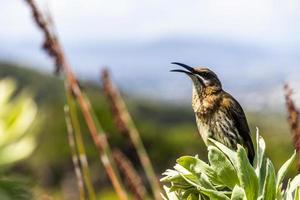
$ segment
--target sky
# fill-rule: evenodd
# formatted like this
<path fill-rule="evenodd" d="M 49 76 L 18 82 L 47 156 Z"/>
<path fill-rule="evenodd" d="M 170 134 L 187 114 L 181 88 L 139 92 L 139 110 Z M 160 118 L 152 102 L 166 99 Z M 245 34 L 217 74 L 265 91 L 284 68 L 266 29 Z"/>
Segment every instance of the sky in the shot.
<path fill-rule="evenodd" d="M 170 62 L 175 61 L 184 62 L 193 66 L 197 65 L 208 66 L 220 74 L 226 88 L 234 92 L 241 98 L 251 102 L 257 100 L 257 93 L 269 93 L 268 98 L 279 98 L 279 91 L 284 81 L 289 80 L 297 85 L 300 81 L 296 75 L 299 71 L 300 43 L 300 2 L 296 0 L 281 1 L 277 0 L 208 0 L 190 0 L 186 1 L 178 0 L 153 0 L 149 1 L 133 0 L 71 0 L 36 0 L 43 10 L 52 14 L 58 34 L 75 71 L 82 78 L 97 78 L 100 66 L 106 65 L 110 67 L 118 83 L 125 88 L 134 88 L 135 92 L 142 95 L 146 93 L 150 96 L 158 96 L 168 94 L 169 98 L 173 98 L 171 90 L 186 82 L 178 94 L 178 99 L 190 100 L 186 97 L 190 92 L 190 85 L 186 79 L 177 77 L 167 72 L 172 68 Z M 28 8 L 23 0 L 0 0 L 0 43 L 0 60 L 5 60 L 37 67 L 44 70 L 51 71 L 52 67 L 52 61 L 40 51 L 41 35 L 33 22 Z M 260 91 L 256 88 L 261 85 L 266 85 Z M 245 95 L 245 86 L 249 92 Z M 259 101 L 265 101 L 265 96 Z"/>
<path fill-rule="evenodd" d="M 298 44 L 300 38 L 299 34 L 300 17 L 299 13 L 300 3 L 296 0 L 281 1 L 277 0 L 254 0 L 248 1 L 242 0 L 238 1 L 234 0 L 190 0 L 186 1 L 178 0 L 167 0 L 163 1 L 159 0 L 144 1 L 136 0 L 112 0 L 108 1 L 100 0 L 37 0 L 41 8 L 45 10 L 50 10 L 56 23 L 57 29 L 64 41 L 69 42 L 103 40 L 154 40 L 170 36 L 201 37 L 219 38 L 240 41 L 248 43 L 262 43 L 285 46 Z M 5 28 L 1 30 L 0 40 L 34 40 L 37 36 L 37 31 L 31 27 L 33 26 L 30 18 L 28 9 L 22 0 L 1 0 L 0 15 L 0 24 Z"/>

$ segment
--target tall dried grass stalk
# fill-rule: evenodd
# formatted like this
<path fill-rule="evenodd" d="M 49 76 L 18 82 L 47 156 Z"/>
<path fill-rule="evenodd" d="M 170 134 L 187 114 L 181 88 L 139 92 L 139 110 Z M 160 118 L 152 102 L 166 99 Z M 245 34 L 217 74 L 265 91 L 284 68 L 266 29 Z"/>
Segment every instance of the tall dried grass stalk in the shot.
<path fill-rule="evenodd" d="M 33 0 L 25 0 L 30 7 L 35 21 L 38 26 L 44 34 L 44 40 L 43 47 L 46 52 L 55 60 L 57 72 L 62 71 L 64 72 L 65 77 L 68 87 L 72 92 L 74 94 L 83 114 L 85 120 L 95 145 L 99 152 L 100 158 L 111 181 L 114 188 L 120 199 L 127 200 L 127 195 L 121 182 L 119 174 L 115 167 L 114 162 L 110 155 L 110 150 L 111 151 L 104 133 L 105 132 L 98 130 L 93 117 L 91 113 L 91 109 L 90 104 L 87 98 L 85 98 L 78 84 L 70 65 L 65 57 L 64 52 L 53 30 L 49 25 L 37 7 Z"/>
<path fill-rule="evenodd" d="M 114 149 L 113 152 L 113 156 L 118 167 L 120 171 L 123 175 L 127 184 L 128 185 L 130 190 L 133 194 L 135 199 L 138 200 L 142 200 L 145 198 L 146 190 L 140 177 L 134 167 L 130 161 L 120 150 L 116 149 Z"/>
<path fill-rule="evenodd" d="M 74 135 L 74 140 L 78 156 L 79 156 L 79 160 L 81 167 L 83 175 L 83 179 L 89 195 L 89 199 L 91 200 L 95 200 L 96 198 L 95 191 L 93 185 L 86 154 L 86 152 L 84 144 L 79 121 L 77 114 L 77 106 L 75 101 L 71 93 L 70 94 L 70 90 L 66 90 L 67 102 L 70 119 L 71 124 Z"/>
<path fill-rule="evenodd" d="M 68 140 L 72 156 L 72 160 L 74 167 L 75 173 L 77 180 L 78 187 L 79 193 L 79 199 L 81 200 L 85 200 L 85 192 L 82 175 L 79 161 L 79 157 L 77 153 L 75 142 L 74 131 L 72 126 L 70 117 L 69 108 L 68 106 L 65 106 L 64 110 L 65 112 L 65 118 L 68 134 Z"/>
<path fill-rule="evenodd" d="M 103 70 L 101 77 L 104 92 L 107 98 L 111 108 L 113 115 L 115 121 L 120 132 L 126 134 L 130 139 L 136 150 L 151 187 L 155 199 L 161 199 L 160 192 L 160 186 L 148 155 L 146 151 L 142 141 L 139 133 L 129 113 L 119 91 L 116 86 L 112 82 L 108 70 Z"/>
<path fill-rule="evenodd" d="M 284 85 L 285 99 L 288 116 L 288 121 L 290 128 L 291 133 L 293 140 L 294 146 L 297 152 L 299 159 L 300 143 L 300 135 L 299 116 L 299 111 L 296 106 L 292 98 L 293 91 L 292 90 L 287 83 Z M 300 161 L 298 158 L 298 171 L 300 171 Z"/>

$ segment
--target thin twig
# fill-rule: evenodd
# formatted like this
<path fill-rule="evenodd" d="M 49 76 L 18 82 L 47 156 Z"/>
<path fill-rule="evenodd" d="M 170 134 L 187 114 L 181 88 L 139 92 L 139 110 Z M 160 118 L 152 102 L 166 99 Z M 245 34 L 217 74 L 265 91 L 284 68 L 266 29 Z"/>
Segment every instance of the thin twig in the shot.
<path fill-rule="evenodd" d="M 110 148 L 108 144 L 107 140 L 103 131 L 97 128 L 95 121 L 91 113 L 91 109 L 90 104 L 87 98 L 85 98 L 78 84 L 74 74 L 66 58 L 65 58 L 63 50 L 56 36 L 42 14 L 41 14 L 33 0 L 25 0 L 29 5 L 32 11 L 33 17 L 36 23 L 41 30 L 44 34 L 45 41 L 43 45 L 44 50 L 55 60 L 56 66 L 56 71 L 62 71 L 64 72 L 68 87 L 72 92 L 74 94 L 83 114 L 85 120 L 95 145 L 99 152 L 100 158 L 111 181 L 114 188 L 120 199 L 125 200 L 127 199 L 127 195 L 121 182 L 119 174 L 115 167 L 114 162 L 110 155 Z"/>
<path fill-rule="evenodd" d="M 294 146 L 298 154 L 298 158 L 299 157 L 300 145 L 300 135 L 299 116 L 299 111 L 296 106 L 292 98 L 293 91 L 292 90 L 287 84 L 284 85 L 285 97 L 286 105 L 288 116 L 288 122 L 289 124 Z M 300 171 L 300 159 L 298 162 L 298 171 Z"/>
<path fill-rule="evenodd" d="M 116 149 L 114 149 L 113 152 L 113 156 L 118 167 L 120 171 L 123 175 L 127 184 L 128 185 L 136 200 L 143 200 L 145 196 L 146 190 L 144 186 L 140 177 L 134 167 L 130 161 L 120 150 Z"/>
<path fill-rule="evenodd" d="M 71 150 L 72 158 L 73 163 L 76 176 L 77 180 L 78 187 L 79 191 L 79 196 L 80 200 L 85 200 L 85 193 L 82 175 L 79 162 L 79 157 L 77 153 L 75 144 L 74 131 L 72 126 L 70 117 L 69 108 L 68 106 L 65 106 L 64 110 L 65 112 L 65 119 L 68 133 L 68 137 L 69 145 Z"/>
<path fill-rule="evenodd" d="M 101 77 L 103 88 L 109 102 L 117 127 L 119 131 L 129 136 L 130 139 L 136 150 L 147 177 L 152 189 L 153 194 L 155 199 L 161 199 L 160 192 L 160 186 L 157 178 L 148 155 L 146 151 L 142 141 L 139 133 L 129 113 L 117 87 L 113 84 L 111 80 L 109 75 L 108 70 L 103 70 Z"/>

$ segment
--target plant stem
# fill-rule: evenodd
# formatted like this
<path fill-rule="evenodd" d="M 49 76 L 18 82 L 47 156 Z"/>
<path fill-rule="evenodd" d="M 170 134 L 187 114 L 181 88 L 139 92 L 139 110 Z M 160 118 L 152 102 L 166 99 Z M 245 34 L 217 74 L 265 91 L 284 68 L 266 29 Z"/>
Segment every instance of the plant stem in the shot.
<path fill-rule="evenodd" d="M 95 122 L 92 116 L 91 111 L 90 104 L 88 99 L 83 97 L 83 93 L 80 88 L 73 72 L 70 65 L 65 56 L 62 46 L 61 46 L 53 28 L 50 25 L 45 18 L 38 9 L 34 1 L 32 0 L 24 0 L 27 2 L 31 9 L 33 17 L 36 23 L 43 33 L 44 35 L 44 40 L 43 47 L 50 57 L 54 59 L 56 66 L 56 71 L 58 72 L 62 71 L 65 76 L 65 80 L 69 89 L 75 96 L 83 115 L 89 130 L 89 132 L 99 153 L 100 159 L 102 162 L 114 188 L 117 194 L 121 200 L 127 200 L 127 195 L 125 191 L 118 172 L 114 166 L 114 162 L 110 154 L 110 148 L 106 138 L 105 133 L 97 129 Z"/>
<path fill-rule="evenodd" d="M 137 152 L 139 158 L 147 177 L 152 189 L 153 194 L 155 199 L 161 199 L 160 192 L 160 186 L 151 163 L 150 159 L 146 151 L 139 133 L 127 109 L 124 101 L 121 96 L 119 91 L 116 86 L 114 86 L 110 78 L 108 71 L 104 70 L 101 77 L 102 81 L 103 88 L 108 100 L 118 128 L 120 132 L 124 133 L 128 135 Z"/>
<path fill-rule="evenodd" d="M 79 156 L 77 153 L 75 144 L 74 129 L 73 129 L 70 117 L 69 107 L 66 105 L 64 109 L 65 113 L 65 118 L 68 134 L 68 139 L 72 157 L 72 161 L 74 166 L 75 173 L 77 180 L 78 187 L 79 193 L 79 199 L 81 200 L 85 200 L 85 193 L 82 175 L 79 162 Z"/>
<path fill-rule="evenodd" d="M 145 199 L 146 190 L 141 179 L 139 175 L 135 169 L 133 165 L 130 161 L 120 150 L 116 149 L 114 149 L 113 152 L 113 156 L 118 167 L 120 171 L 123 175 L 129 188 L 132 192 L 136 200 L 141 200 Z"/>
<path fill-rule="evenodd" d="M 88 163 L 84 144 L 82 136 L 80 124 L 78 119 L 77 112 L 76 103 L 72 97 L 72 96 L 68 90 L 67 93 L 67 100 L 69 111 L 70 118 L 73 129 L 77 151 L 79 156 L 79 160 L 82 167 L 82 171 L 84 180 L 87 190 L 89 194 L 89 199 L 94 200 L 96 199 L 95 191 L 93 186 L 91 177 Z"/>

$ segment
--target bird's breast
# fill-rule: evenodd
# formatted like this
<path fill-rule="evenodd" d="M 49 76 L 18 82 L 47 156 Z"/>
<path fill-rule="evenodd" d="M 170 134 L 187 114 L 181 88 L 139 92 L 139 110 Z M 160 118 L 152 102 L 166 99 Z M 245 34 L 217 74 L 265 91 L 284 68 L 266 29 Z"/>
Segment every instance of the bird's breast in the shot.
<path fill-rule="evenodd" d="M 194 112 L 194 113 L 198 113 L 202 115 L 210 114 L 210 113 L 214 112 L 214 110 L 218 107 L 219 103 L 219 97 L 215 95 L 206 96 L 200 95 L 196 94 L 198 93 L 193 93 L 192 101 L 192 105 Z"/>
<path fill-rule="evenodd" d="M 200 115 L 196 113 L 196 120 L 198 131 L 202 138 L 205 144 L 208 145 L 208 138 L 211 137 L 211 133 L 209 124 L 204 120 L 202 118 L 197 115 Z"/>

